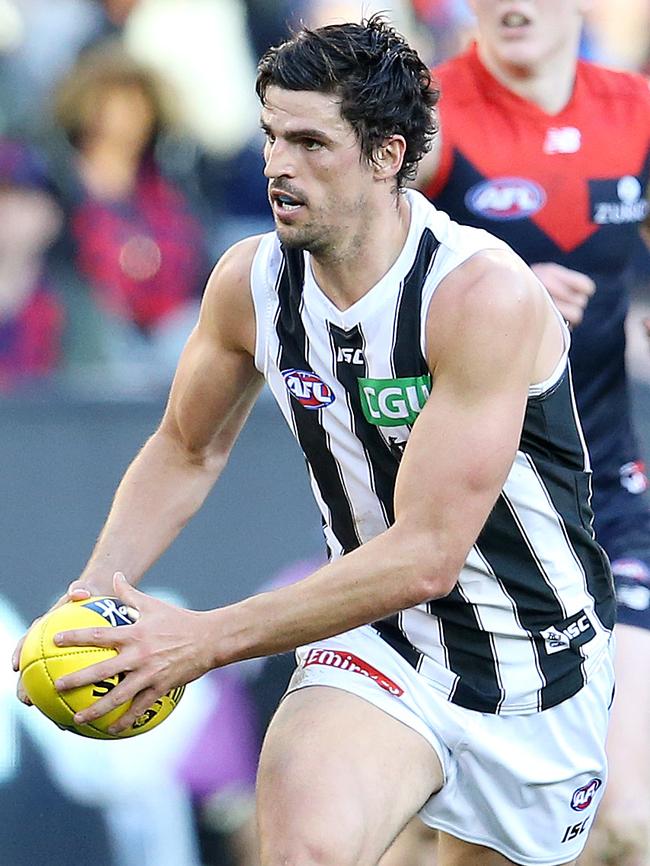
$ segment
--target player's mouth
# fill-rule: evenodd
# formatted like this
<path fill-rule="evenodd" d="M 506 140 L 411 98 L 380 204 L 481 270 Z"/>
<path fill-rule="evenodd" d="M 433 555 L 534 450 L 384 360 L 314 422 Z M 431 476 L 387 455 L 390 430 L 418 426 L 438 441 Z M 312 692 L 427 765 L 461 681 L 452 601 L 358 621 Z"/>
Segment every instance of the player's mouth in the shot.
<path fill-rule="evenodd" d="M 506 30 L 510 32 L 521 32 L 532 24 L 532 20 L 519 11 L 508 11 L 501 17 L 500 22 L 501 26 Z"/>
<path fill-rule="evenodd" d="M 272 207 L 274 213 L 278 218 L 285 219 L 294 215 L 306 204 L 304 200 L 293 194 L 283 190 L 271 189 L 269 195 Z"/>

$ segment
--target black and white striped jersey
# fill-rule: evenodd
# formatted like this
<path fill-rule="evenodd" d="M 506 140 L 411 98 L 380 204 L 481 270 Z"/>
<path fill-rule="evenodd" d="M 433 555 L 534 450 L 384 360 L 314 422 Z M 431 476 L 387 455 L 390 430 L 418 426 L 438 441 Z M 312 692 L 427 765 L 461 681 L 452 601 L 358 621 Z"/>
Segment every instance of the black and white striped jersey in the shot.
<path fill-rule="evenodd" d="M 468 557 L 455 588 L 447 597 L 425 603 L 373 624 L 377 632 L 453 702 L 468 708 L 488 713 L 535 712 L 556 705 L 577 692 L 603 659 L 614 620 L 612 581 L 608 561 L 593 537 L 589 462 L 574 403 L 567 358 L 568 349 L 551 378 L 531 388 L 519 449 L 501 494 Z M 415 191 L 408 191 L 412 217 L 405 247 L 388 273 L 354 305 L 342 312 L 317 287 L 306 251 L 283 249 L 275 233 L 263 236 L 252 265 L 251 284 L 257 327 L 255 359 L 305 455 L 314 496 L 321 511 L 326 541 L 332 557 L 342 556 L 386 529 L 394 521 L 393 496 L 396 473 L 409 433 L 431 390 L 432 380 L 425 358 L 425 318 L 436 285 L 453 269 L 479 250 L 505 246 L 488 233 L 456 224 Z"/>

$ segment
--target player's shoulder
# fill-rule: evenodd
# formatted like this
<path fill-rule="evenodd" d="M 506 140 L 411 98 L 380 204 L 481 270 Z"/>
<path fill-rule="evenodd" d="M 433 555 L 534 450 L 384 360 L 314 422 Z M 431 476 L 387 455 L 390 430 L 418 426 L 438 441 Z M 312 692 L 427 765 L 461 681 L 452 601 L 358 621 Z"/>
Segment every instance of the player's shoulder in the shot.
<path fill-rule="evenodd" d="M 448 282 L 454 282 L 464 304 L 486 309 L 495 304 L 519 304 L 527 298 L 534 299 L 540 295 L 539 285 L 531 270 L 513 250 L 505 246 L 479 249 L 458 265 L 446 278 Z"/>
<path fill-rule="evenodd" d="M 624 70 L 614 69 L 597 63 L 581 60 L 578 64 L 578 76 L 594 96 L 606 99 L 613 99 L 618 98 L 636 104 L 639 100 L 647 107 L 650 103 L 650 80 L 640 73 Z"/>

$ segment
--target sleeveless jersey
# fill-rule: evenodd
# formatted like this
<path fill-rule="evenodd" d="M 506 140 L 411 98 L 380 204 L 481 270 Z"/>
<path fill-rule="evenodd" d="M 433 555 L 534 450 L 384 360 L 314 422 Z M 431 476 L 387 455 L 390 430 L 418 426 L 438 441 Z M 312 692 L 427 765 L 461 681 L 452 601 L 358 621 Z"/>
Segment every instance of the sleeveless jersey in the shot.
<path fill-rule="evenodd" d="M 593 465 L 596 525 L 615 516 L 614 511 L 646 508 L 639 497 L 612 497 L 625 481 L 620 472 L 639 459 L 631 424 L 625 364 L 625 322 L 629 301 L 623 273 L 631 259 L 639 224 L 649 213 L 645 195 L 650 169 L 650 88 L 640 75 L 609 70 L 587 62 L 579 62 L 571 101 L 559 114 L 551 115 L 508 90 L 483 67 L 474 44 L 468 51 L 433 70 L 441 89 L 440 105 L 442 152 L 440 170 L 425 192 L 434 203 L 461 223 L 484 228 L 506 241 L 527 263 L 554 262 L 590 275 L 598 286 L 579 325 L 572 334 L 571 362 L 578 406 Z"/>
<path fill-rule="evenodd" d="M 607 559 L 593 538 L 589 500 L 589 465 L 575 408 L 566 352 L 552 377 L 530 390 L 519 450 L 502 492 L 466 562 L 455 588 L 447 597 L 424 603 L 373 624 L 378 633 L 454 703 L 483 712 L 537 712 L 575 695 L 602 658 L 613 623 L 612 585 Z M 505 246 L 486 232 L 457 225 L 415 191 L 408 191 L 412 219 L 403 251 L 385 276 L 351 307 L 342 312 L 318 289 L 307 252 L 283 248 L 274 232 L 262 237 L 252 265 L 251 282 L 257 328 L 255 360 L 306 457 L 313 493 L 321 511 L 326 541 L 332 557 L 342 556 L 385 530 L 394 521 L 393 494 L 399 463 L 411 429 L 433 386 L 426 360 L 425 319 L 431 298 L 441 280 L 476 251 Z"/>

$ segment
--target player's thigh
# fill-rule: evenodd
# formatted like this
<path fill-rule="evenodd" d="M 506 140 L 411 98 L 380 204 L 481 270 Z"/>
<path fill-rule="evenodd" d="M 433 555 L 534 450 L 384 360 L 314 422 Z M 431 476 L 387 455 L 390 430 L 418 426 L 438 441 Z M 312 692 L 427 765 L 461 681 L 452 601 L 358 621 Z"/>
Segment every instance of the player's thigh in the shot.
<path fill-rule="evenodd" d="M 258 775 L 258 817 L 263 866 L 312 862 L 337 866 L 375 864 L 394 838 L 434 791 L 442 786 L 442 771 L 437 754 L 421 735 L 362 698 L 343 690 L 326 686 L 313 686 L 298 690 L 286 696 L 269 726 L 262 750 Z"/>
<path fill-rule="evenodd" d="M 414 817 L 407 825 L 395 840 L 380 861 L 379 866 L 437 866 L 438 831 L 426 826 L 418 817 Z"/>
<path fill-rule="evenodd" d="M 514 862 L 506 858 L 494 850 L 465 842 L 446 833 L 440 832 L 439 839 L 438 860 L 436 866 L 514 866 Z M 578 862 L 574 860 L 561 864 L 556 866 L 573 866 Z"/>
<path fill-rule="evenodd" d="M 645 814 L 650 803 L 650 681 L 644 666 L 650 655 L 650 631 L 639 627 L 620 624 L 616 628 L 616 653 L 615 657 L 616 689 L 608 735 L 607 749 L 610 766 L 609 779 L 604 798 L 604 806 L 615 800 L 618 809 L 622 809 L 628 816 L 639 809 Z"/>

